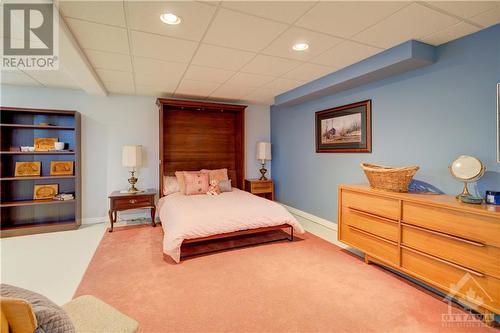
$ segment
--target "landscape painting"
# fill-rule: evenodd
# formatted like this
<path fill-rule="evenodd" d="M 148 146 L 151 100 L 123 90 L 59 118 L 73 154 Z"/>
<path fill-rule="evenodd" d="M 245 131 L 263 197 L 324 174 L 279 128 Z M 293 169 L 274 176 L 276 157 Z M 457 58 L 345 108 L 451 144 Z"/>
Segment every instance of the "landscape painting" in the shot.
<path fill-rule="evenodd" d="M 318 153 L 327 152 L 371 152 L 371 101 L 369 100 L 316 112 L 316 150 Z"/>

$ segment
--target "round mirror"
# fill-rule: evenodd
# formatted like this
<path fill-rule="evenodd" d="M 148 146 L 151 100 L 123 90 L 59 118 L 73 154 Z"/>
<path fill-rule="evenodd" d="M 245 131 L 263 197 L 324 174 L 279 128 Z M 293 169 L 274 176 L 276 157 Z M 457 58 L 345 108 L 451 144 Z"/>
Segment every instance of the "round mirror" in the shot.
<path fill-rule="evenodd" d="M 480 160 L 472 156 L 462 155 L 453 161 L 450 167 L 450 171 L 454 177 L 462 181 L 466 181 L 470 182 L 479 179 L 483 175 L 484 171 L 484 166 Z"/>
<path fill-rule="evenodd" d="M 463 192 L 456 197 L 471 197 L 467 187 L 467 183 L 475 181 L 479 179 L 484 174 L 485 170 L 484 166 L 480 160 L 471 156 L 464 155 L 460 156 L 452 162 L 449 168 L 452 175 L 459 180 L 464 182 L 464 187 Z"/>

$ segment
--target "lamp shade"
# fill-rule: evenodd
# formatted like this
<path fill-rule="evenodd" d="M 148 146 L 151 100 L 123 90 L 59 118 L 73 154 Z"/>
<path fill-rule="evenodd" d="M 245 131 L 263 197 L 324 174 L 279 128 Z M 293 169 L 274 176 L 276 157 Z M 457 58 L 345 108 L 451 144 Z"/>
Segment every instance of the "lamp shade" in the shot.
<path fill-rule="evenodd" d="M 256 152 L 256 159 L 262 161 L 266 160 L 270 160 L 272 159 L 271 150 L 271 143 L 267 142 L 259 142 L 257 143 Z"/>
<path fill-rule="evenodd" d="M 125 145 L 127 146 L 123 146 L 122 153 L 122 165 L 125 167 L 136 168 L 141 166 L 142 164 L 142 146 L 140 145 Z"/>

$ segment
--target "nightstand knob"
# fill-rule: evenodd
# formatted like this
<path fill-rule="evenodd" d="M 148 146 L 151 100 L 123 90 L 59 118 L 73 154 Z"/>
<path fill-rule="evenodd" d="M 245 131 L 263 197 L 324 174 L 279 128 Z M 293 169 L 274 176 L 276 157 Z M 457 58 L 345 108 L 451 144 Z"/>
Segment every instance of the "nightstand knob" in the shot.
<path fill-rule="evenodd" d="M 128 203 L 134 204 L 138 201 L 134 199 L 132 199 L 128 201 L 130 202 Z"/>

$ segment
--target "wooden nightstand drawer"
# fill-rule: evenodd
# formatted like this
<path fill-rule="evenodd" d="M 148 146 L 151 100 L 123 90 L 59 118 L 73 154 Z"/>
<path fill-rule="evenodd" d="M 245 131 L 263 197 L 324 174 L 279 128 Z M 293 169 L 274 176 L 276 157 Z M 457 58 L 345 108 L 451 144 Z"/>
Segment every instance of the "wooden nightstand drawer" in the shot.
<path fill-rule="evenodd" d="M 273 190 L 273 183 L 269 181 L 261 181 L 257 182 L 252 182 L 251 185 L 251 192 L 254 193 L 262 193 L 269 192 Z"/>
<path fill-rule="evenodd" d="M 153 203 L 151 199 L 151 197 L 147 197 L 144 196 L 140 197 L 135 197 L 129 198 L 131 197 L 123 198 L 116 198 L 112 200 L 112 208 L 115 209 L 129 209 L 145 207 L 153 205 Z"/>

